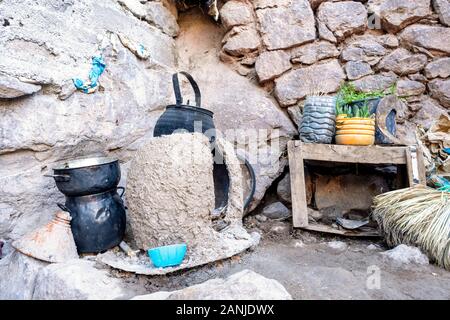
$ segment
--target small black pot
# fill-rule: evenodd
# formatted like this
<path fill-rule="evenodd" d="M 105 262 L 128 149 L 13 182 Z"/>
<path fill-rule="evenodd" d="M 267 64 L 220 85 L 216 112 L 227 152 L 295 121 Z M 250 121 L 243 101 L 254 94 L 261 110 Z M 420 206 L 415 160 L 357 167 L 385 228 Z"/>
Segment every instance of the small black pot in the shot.
<path fill-rule="evenodd" d="M 114 158 L 100 157 L 96 158 L 91 158 L 68 161 L 59 167 L 53 168 L 54 174 L 52 175 L 44 175 L 47 177 L 53 177 L 60 192 L 61 192 L 67 196 L 82 196 L 99 193 L 116 188 L 121 178 L 120 166 L 118 160 Z"/>
<path fill-rule="evenodd" d="M 109 191 L 97 194 L 77 197 L 66 197 L 66 201 L 65 206 L 60 204 L 61 209 L 69 212 L 72 218 L 71 223 L 71 227 L 75 242 L 79 253 L 98 253 L 103 252 L 116 246 L 121 242 L 125 234 L 126 222 L 126 213 L 123 201 L 119 195 L 115 189 Z"/>

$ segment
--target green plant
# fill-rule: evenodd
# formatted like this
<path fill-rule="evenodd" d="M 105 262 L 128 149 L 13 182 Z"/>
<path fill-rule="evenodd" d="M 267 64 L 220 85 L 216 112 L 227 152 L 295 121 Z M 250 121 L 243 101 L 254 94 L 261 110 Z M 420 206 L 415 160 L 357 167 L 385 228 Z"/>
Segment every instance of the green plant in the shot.
<path fill-rule="evenodd" d="M 396 90 L 396 84 L 391 85 L 390 87 L 384 90 L 376 90 L 368 92 L 361 92 L 357 90 L 353 84 L 349 83 L 345 83 L 340 89 L 338 93 L 338 99 L 337 106 L 340 107 L 344 106 L 352 102 L 372 98 L 378 98 L 383 97 L 390 94 L 395 94 Z"/>

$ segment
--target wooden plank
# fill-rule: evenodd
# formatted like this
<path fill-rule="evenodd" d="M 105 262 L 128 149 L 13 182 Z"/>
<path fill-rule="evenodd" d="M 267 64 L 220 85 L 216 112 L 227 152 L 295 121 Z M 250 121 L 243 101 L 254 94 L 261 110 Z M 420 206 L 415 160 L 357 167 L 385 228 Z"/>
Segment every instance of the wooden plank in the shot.
<path fill-rule="evenodd" d="M 302 149 L 303 158 L 309 160 L 355 163 L 380 164 L 406 164 L 405 151 L 406 147 L 391 147 L 369 146 L 350 146 L 342 145 L 320 144 L 313 144 L 303 143 L 299 142 L 298 147 Z"/>
<path fill-rule="evenodd" d="M 424 162 L 424 155 L 419 145 L 418 149 L 417 156 L 419 171 L 419 176 L 420 184 L 426 186 L 427 182 L 426 181 L 426 170 Z"/>
<path fill-rule="evenodd" d="M 322 224 L 320 224 L 312 223 L 305 227 L 302 227 L 302 229 L 310 231 L 314 231 L 319 232 L 335 234 L 343 236 L 358 237 L 380 237 L 380 235 L 377 230 L 371 231 L 359 231 L 353 230 L 337 229 L 333 228 L 330 226 Z"/>
<path fill-rule="evenodd" d="M 407 171 L 408 183 L 410 187 L 414 186 L 415 184 L 413 176 L 412 160 L 411 151 L 408 147 L 405 151 L 406 157 L 406 163 Z"/>
<path fill-rule="evenodd" d="M 293 223 L 294 228 L 303 227 L 308 226 L 308 219 L 307 206 L 306 193 L 304 171 L 304 164 L 302 156 L 301 149 L 295 147 L 295 141 L 288 141 L 288 152 L 290 172 L 291 190 L 292 205 Z"/>

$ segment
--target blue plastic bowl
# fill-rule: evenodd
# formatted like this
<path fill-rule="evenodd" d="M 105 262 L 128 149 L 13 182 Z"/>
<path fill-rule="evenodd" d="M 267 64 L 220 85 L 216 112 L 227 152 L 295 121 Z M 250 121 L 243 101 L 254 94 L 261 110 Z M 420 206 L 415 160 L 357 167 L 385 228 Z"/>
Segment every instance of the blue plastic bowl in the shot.
<path fill-rule="evenodd" d="M 185 256 L 187 249 L 187 244 L 176 244 L 154 248 L 148 250 L 148 254 L 154 266 L 158 268 L 161 268 L 177 266 L 181 264 Z"/>

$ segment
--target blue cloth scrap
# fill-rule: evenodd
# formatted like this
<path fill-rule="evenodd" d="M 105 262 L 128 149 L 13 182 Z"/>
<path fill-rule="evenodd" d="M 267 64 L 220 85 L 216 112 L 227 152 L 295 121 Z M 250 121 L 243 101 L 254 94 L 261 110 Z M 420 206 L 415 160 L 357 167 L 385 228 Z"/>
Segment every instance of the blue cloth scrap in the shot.
<path fill-rule="evenodd" d="M 448 154 L 450 154 L 450 148 L 445 148 L 442 150 Z"/>
<path fill-rule="evenodd" d="M 74 78 L 73 81 L 75 87 L 85 93 L 94 93 L 98 85 L 98 80 L 102 73 L 104 72 L 106 65 L 102 57 L 100 56 L 93 56 L 92 59 L 92 65 L 91 70 L 89 74 L 89 81 L 84 82 L 84 81 L 78 78 Z"/>

